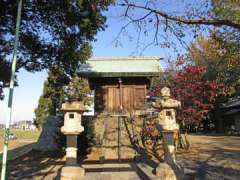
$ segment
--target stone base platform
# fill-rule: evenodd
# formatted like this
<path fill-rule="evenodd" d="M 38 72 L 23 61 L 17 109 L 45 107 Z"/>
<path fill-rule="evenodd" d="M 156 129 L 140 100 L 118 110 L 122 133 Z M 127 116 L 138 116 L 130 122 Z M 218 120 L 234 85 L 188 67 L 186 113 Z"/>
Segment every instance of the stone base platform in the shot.
<path fill-rule="evenodd" d="M 95 162 L 91 161 L 87 162 L 84 161 L 81 167 L 83 167 L 85 171 L 85 175 L 84 180 L 152 180 L 157 177 L 156 176 L 153 171 L 154 167 L 147 164 L 143 162 L 110 162 L 103 164 L 102 165 L 99 161 Z M 37 173 L 26 178 L 20 178 L 24 180 L 28 179 L 32 179 L 32 177 L 37 180 L 60 180 L 61 173 L 63 168 L 67 166 L 58 165 L 54 165 L 54 169 L 51 170 L 47 176 L 44 173 L 40 172 L 42 173 L 35 172 Z M 183 180 L 194 180 L 195 176 L 194 172 L 189 172 L 192 174 L 190 175 L 185 176 Z M 75 177 L 79 178 L 79 174 Z M 74 179 L 68 178 L 68 180 L 72 180 Z"/>
<path fill-rule="evenodd" d="M 156 176 L 156 172 L 154 171 L 154 167 L 157 168 L 154 164 L 158 162 L 154 162 L 151 166 L 148 164 L 144 162 L 125 161 L 119 162 L 116 160 L 114 161 L 108 161 L 105 163 L 101 163 L 98 161 L 83 161 L 81 167 L 80 166 L 76 167 L 70 167 L 70 168 L 65 166 L 63 167 L 61 172 L 65 172 L 71 170 L 71 173 L 67 173 L 68 177 L 64 179 L 62 176 L 60 180 L 116 180 L 164 180 L 158 177 L 160 176 Z M 184 180 L 194 180 L 195 176 L 194 172 L 189 172 L 184 169 L 186 173 L 183 178 L 180 179 Z M 79 170 L 78 168 L 83 169 Z M 175 179 L 179 180 L 178 178 Z M 84 171 L 81 170 L 83 170 L 84 167 Z"/>
<path fill-rule="evenodd" d="M 61 178 L 59 179 L 64 180 L 84 180 L 85 178 L 85 170 L 82 168 L 78 166 L 64 166 L 61 171 Z"/>
<path fill-rule="evenodd" d="M 136 171 L 135 167 L 130 163 L 115 163 L 97 164 L 92 164 L 88 163 L 90 164 L 85 164 L 81 165 L 85 168 L 86 172 L 86 180 L 137 180 L 141 179 Z"/>

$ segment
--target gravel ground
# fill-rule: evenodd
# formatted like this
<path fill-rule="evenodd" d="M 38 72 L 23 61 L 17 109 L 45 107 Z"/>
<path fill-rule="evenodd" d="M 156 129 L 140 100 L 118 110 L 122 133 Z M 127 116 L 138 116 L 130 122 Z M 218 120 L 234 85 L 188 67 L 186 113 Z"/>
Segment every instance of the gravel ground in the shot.
<path fill-rule="evenodd" d="M 206 180 L 204 179 L 215 180 L 240 180 L 240 137 L 228 136 L 193 136 L 193 135 L 188 138 L 190 138 L 190 142 L 192 142 L 190 151 L 187 153 L 177 155 L 179 159 L 184 166 L 190 169 L 195 170 L 197 174 L 196 178 Z"/>
<path fill-rule="evenodd" d="M 240 137 L 226 136 L 203 136 L 191 135 L 189 138 L 191 142 L 191 149 L 187 152 L 178 152 L 177 157 L 178 161 L 187 168 L 196 172 L 196 179 L 223 180 L 240 180 Z M 13 161 L 9 161 L 9 170 L 8 168 L 9 179 L 17 179 L 21 180 L 28 179 L 38 179 L 45 180 L 58 179 L 59 174 L 62 166 L 64 165 L 65 159 L 61 154 L 51 153 L 41 153 L 33 151 Z M 116 163 L 111 166 L 107 168 L 103 165 L 105 167 L 104 172 L 100 169 L 103 167 L 99 167 L 99 172 L 95 170 L 100 165 L 85 165 L 85 167 L 88 167 L 87 172 L 87 177 L 96 177 L 107 180 L 107 178 L 101 178 L 101 176 L 108 177 L 125 177 L 129 175 L 129 177 L 134 177 L 134 170 L 133 166 L 125 168 L 129 164 L 120 164 Z M 139 179 L 145 179 L 147 178 L 140 178 L 144 176 L 138 175 Z M 94 172 L 89 167 L 94 167 Z M 113 167 L 118 165 L 117 169 Z M 115 171 L 109 171 L 113 169 Z"/>

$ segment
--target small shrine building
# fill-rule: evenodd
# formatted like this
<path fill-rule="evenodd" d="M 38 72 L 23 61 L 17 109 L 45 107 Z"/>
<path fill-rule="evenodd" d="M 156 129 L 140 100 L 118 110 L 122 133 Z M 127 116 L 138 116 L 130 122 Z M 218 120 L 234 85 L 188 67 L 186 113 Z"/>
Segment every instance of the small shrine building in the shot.
<path fill-rule="evenodd" d="M 98 57 L 89 59 L 79 70 L 79 75 L 83 76 L 88 78 L 91 90 L 95 90 L 94 109 L 96 114 L 105 113 L 109 114 L 128 113 L 132 113 L 137 112 L 146 111 L 147 107 L 146 94 L 147 96 L 147 89 L 150 87 L 152 78 L 160 75 L 161 71 L 160 62 L 159 63 L 160 57 L 134 57 L 102 58 Z"/>
<path fill-rule="evenodd" d="M 99 154 L 99 159 L 132 159 L 136 153 L 131 144 L 130 136 L 134 136 L 134 132 L 131 133 L 127 124 L 120 120 L 123 117 L 127 117 L 129 116 L 143 114 L 147 112 L 147 90 L 151 87 L 152 78 L 160 75 L 162 71 L 160 65 L 160 57 L 110 57 L 106 58 L 98 57 L 87 60 L 85 64 L 81 66 L 78 72 L 79 76 L 85 77 L 89 80 L 90 89 L 94 91 L 94 101 L 95 135 L 97 144 L 96 146 L 96 150 Z"/>

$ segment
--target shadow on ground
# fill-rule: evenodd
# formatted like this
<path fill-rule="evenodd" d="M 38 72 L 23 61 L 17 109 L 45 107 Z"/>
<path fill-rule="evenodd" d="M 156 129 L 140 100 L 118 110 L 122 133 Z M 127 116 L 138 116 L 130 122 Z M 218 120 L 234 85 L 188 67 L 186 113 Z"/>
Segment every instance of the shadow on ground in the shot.
<path fill-rule="evenodd" d="M 208 137 L 196 136 L 191 139 L 192 147 L 189 152 L 180 152 L 177 154 L 177 158 L 182 165 L 187 168 L 196 171 L 196 175 L 197 179 L 223 180 L 236 180 L 240 179 L 240 137 L 236 138 L 237 137 Z M 65 163 L 65 156 L 61 153 L 51 152 L 43 153 L 36 151 L 31 151 L 26 154 L 14 160 L 8 161 L 8 179 L 19 180 L 33 179 L 40 180 L 59 179 L 60 172 Z M 150 179 L 148 174 L 152 174 L 152 169 L 156 166 L 156 162 L 151 160 L 144 161 L 144 163 L 137 161 L 130 161 L 128 160 L 119 162 L 118 160 L 108 160 L 103 164 L 98 161 L 85 160 L 82 164 L 90 178 L 88 179 L 93 179 L 100 176 L 105 177 L 105 180 L 112 175 L 113 178 L 116 175 L 121 174 L 125 177 L 130 174 L 134 177 L 134 173 L 141 179 Z M 22 149 L 27 149 L 28 145 L 19 148 L 17 148 L 9 152 L 10 155 Z M 146 167 L 145 170 L 141 167 Z"/>
<path fill-rule="evenodd" d="M 228 136 L 191 136 L 192 147 L 189 153 L 183 154 L 178 154 L 178 158 L 185 168 L 191 169 L 196 171 L 196 178 L 203 180 L 207 179 L 210 180 L 240 180 L 240 137 Z"/>
<path fill-rule="evenodd" d="M 44 153 L 33 150 L 13 160 L 9 160 L 7 166 L 7 175 L 8 179 L 14 179 L 18 180 L 27 179 L 44 179 L 47 177 L 52 180 L 55 175 L 56 177 L 56 171 L 65 164 L 64 159 L 64 158 L 62 153 L 50 152 Z M 28 145 L 22 147 L 14 149 L 9 151 L 9 154 L 13 154 L 14 152 L 18 152 L 22 150 L 22 149 L 26 149 Z"/>
<path fill-rule="evenodd" d="M 31 151 L 32 149 L 32 145 L 33 147 L 34 143 L 30 143 L 30 144 L 23 145 L 19 147 L 12 149 L 8 151 L 8 160 L 13 160 Z M 0 154 L 0 162 L 2 162 L 2 154 Z"/>
<path fill-rule="evenodd" d="M 19 180 L 31 179 L 42 180 L 47 179 L 45 180 L 52 179 L 56 180 L 60 179 L 60 175 L 61 169 L 65 163 L 65 158 L 62 153 L 50 152 L 43 153 L 38 151 L 31 151 L 26 154 L 14 160 L 8 161 L 8 169 L 7 173 L 8 179 Z M 146 173 L 140 168 L 138 166 L 136 162 L 132 160 L 121 160 L 123 161 L 115 160 L 105 160 L 104 164 L 99 161 L 94 161 L 86 160 L 81 163 L 85 170 L 86 174 L 88 178 L 86 179 L 95 179 L 95 177 L 99 177 L 113 176 L 120 177 L 116 179 L 128 179 L 126 178 L 132 179 L 134 178 L 147 180 L 150 179 Z M 151 165 L 156 165 L 156 163 L 152 162 Z M 149 166 L 151 170 L 154 168 Z M 17 149 L 13 150 L 17 152 Z M 101 179 L 103 178 L 96 178 Z"/>

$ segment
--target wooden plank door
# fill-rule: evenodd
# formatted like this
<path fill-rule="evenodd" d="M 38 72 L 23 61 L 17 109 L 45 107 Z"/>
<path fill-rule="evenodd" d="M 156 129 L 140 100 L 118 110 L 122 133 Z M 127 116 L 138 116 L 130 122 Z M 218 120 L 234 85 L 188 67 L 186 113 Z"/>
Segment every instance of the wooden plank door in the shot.
<path fill-rule="evenodd" d="M 135 86 L 134 91 L 134 109 L 137 110 L 146 110 L 147 106 L 146 101 L 146 86 Z"/>
<path fill-rule="evenodd" d="M 134 110 L 134 94 L 133 87 L 131 86 L 123 86 L 122 89 L 122 98 L 123 110 L 126 111 L 130 112 Z"/>
<path fill-rule="evenodd" d="M 120 93 L 119 88 L 115 87 L 108 87 L 108 98 L 107 111 L 111 112 L 115 112 L 119 111 L 120 107 L 120 101 L 119 96 L 120 98 Z"/>

